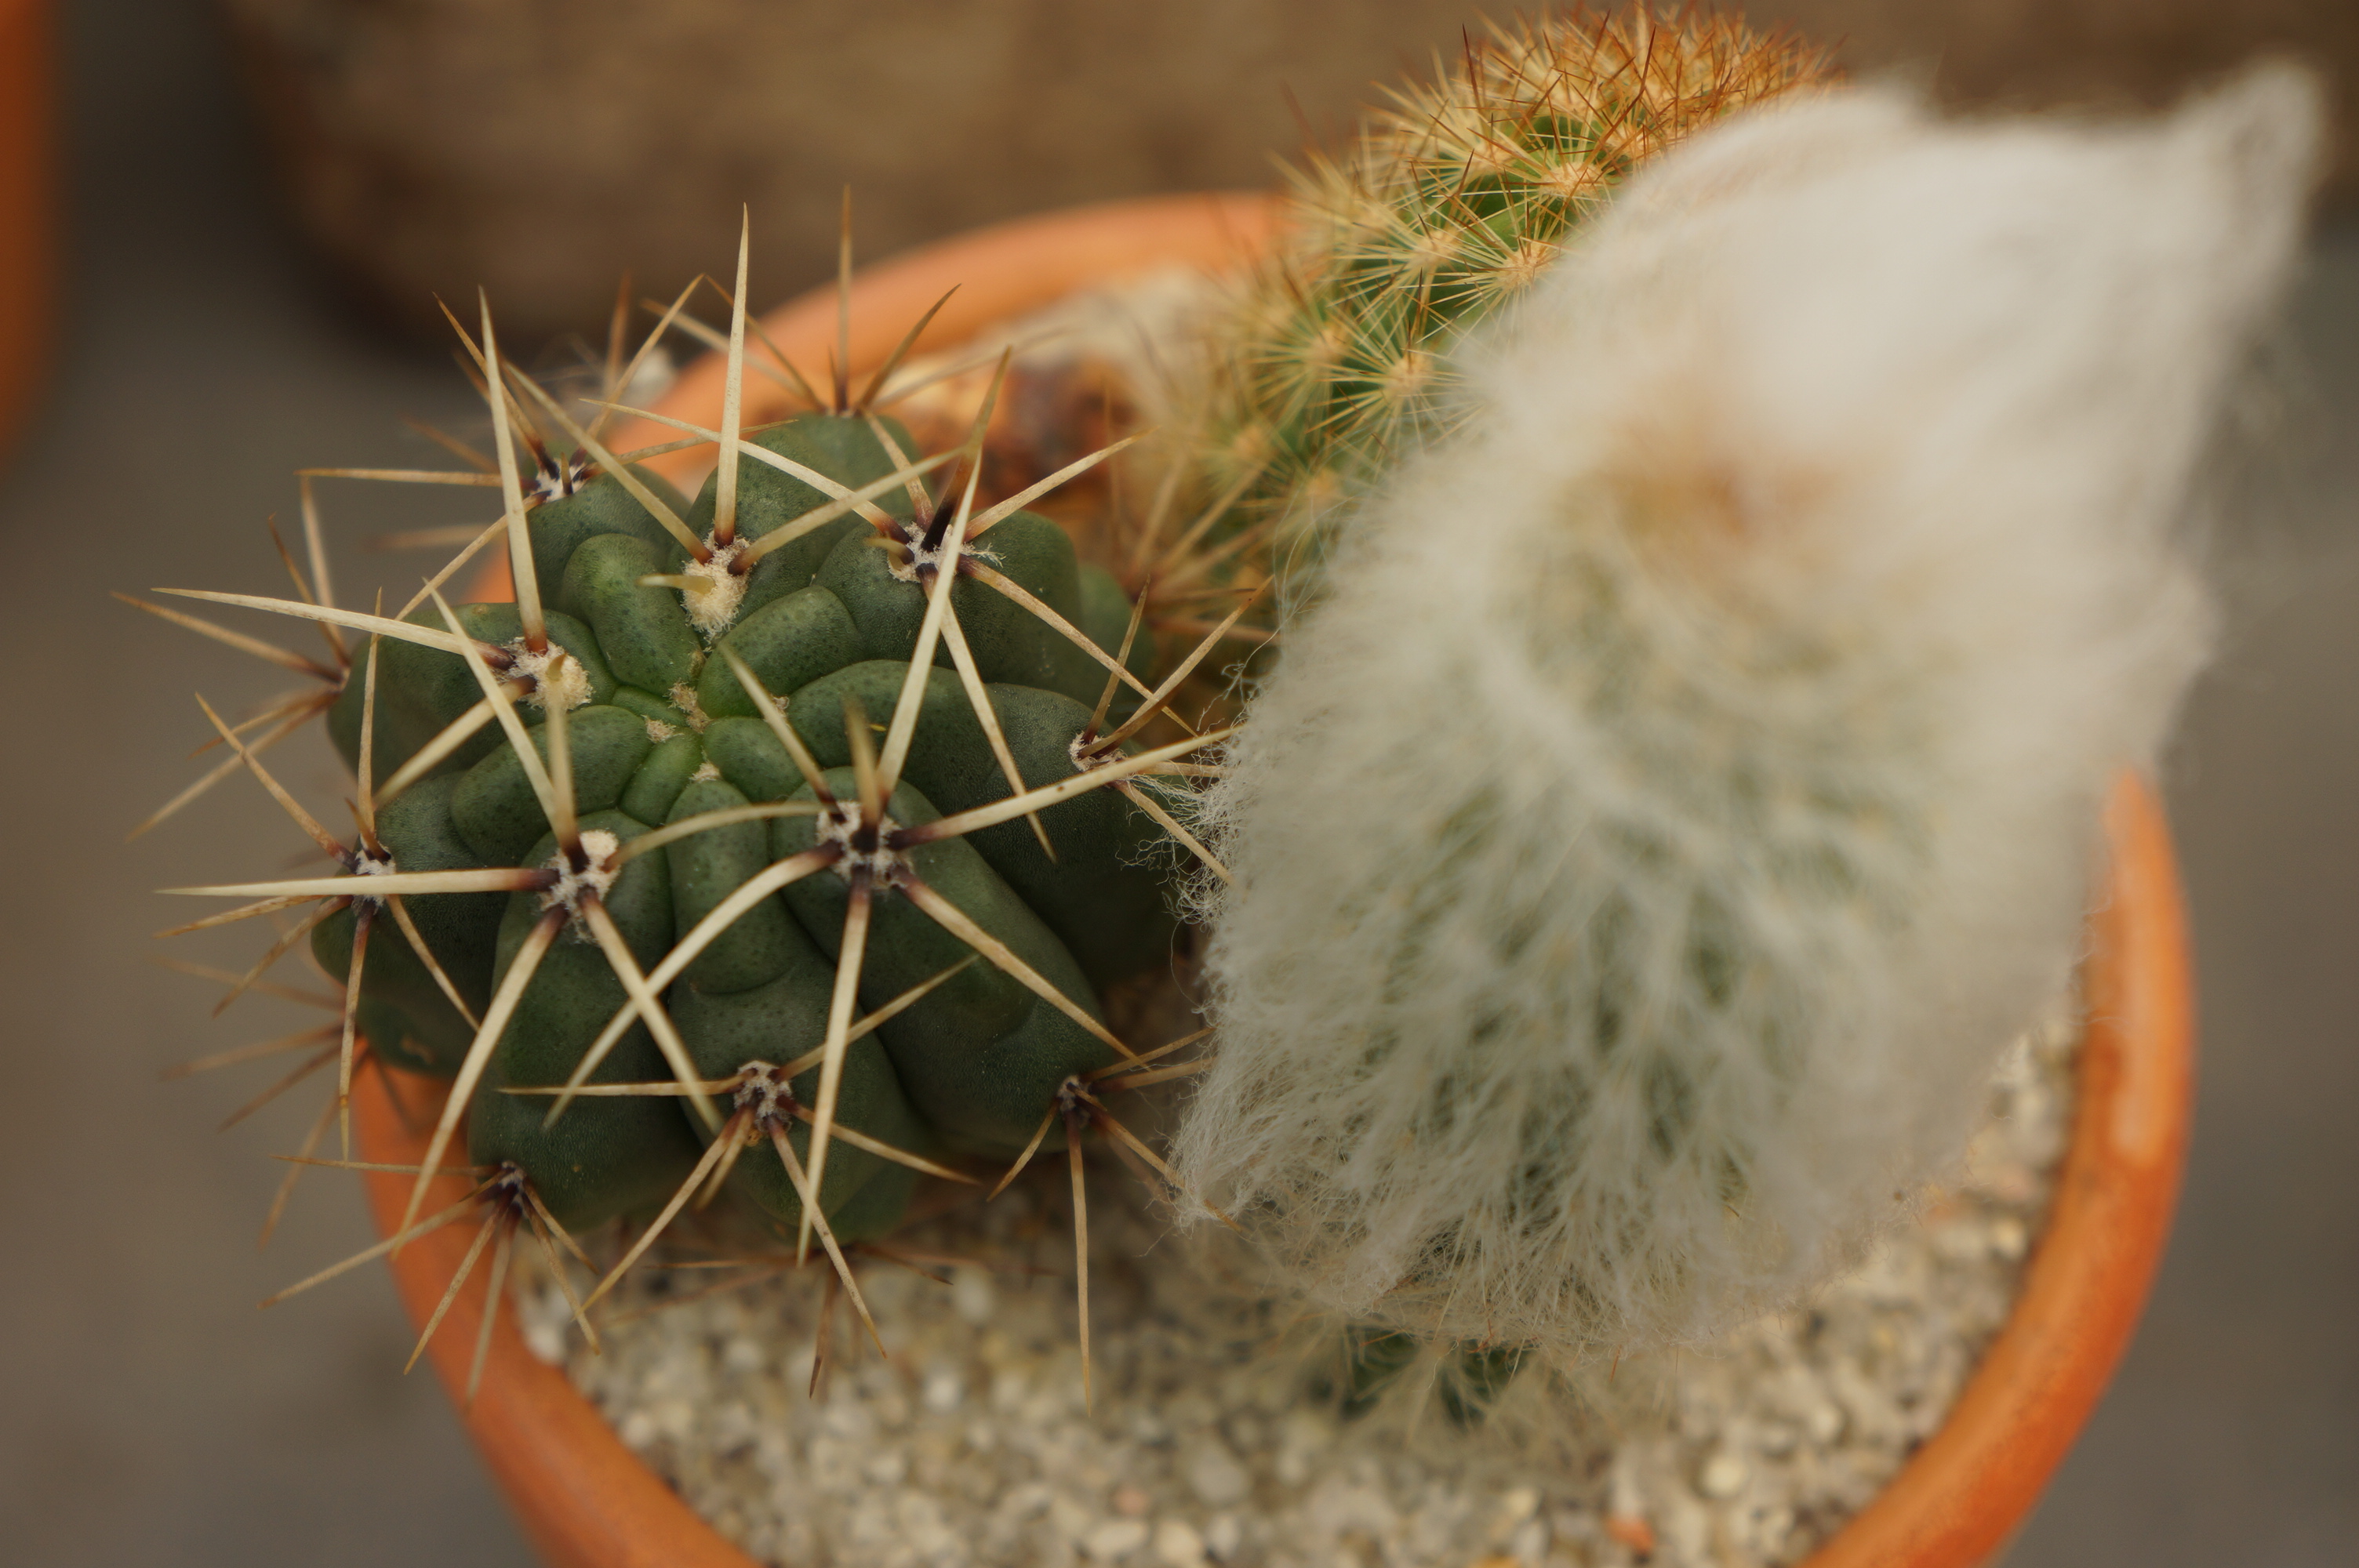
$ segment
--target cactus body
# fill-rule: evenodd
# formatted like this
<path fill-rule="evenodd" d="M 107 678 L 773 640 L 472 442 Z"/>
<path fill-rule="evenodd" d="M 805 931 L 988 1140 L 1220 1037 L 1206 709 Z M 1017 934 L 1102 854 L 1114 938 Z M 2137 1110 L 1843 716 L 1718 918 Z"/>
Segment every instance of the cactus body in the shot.
<path fill-rule="evenodd" d="M 2140 127 L 1944 124 L 1898 94 L 1855 92 L 1767 109 L 1700 136 L 1640 176 L 1516 321 L 1468 353 L 1478 418 L 1390 479 L 1287 646 L 1209 809 L 1237 886 L 1220 900 L 1209 962 L 1223 1046 L 1178 1138 L 1176 1166 L 1207 1198 L 1249 1216 L 1302 1294 L 1392 1327 L 1499 1344 L 1609 1351 L 1708 1335 L 1823 1280 L 1958 1155 L 1996 1055 L 2069 982 L 2098 839 L 2098 806 L 2120 766 L 2150 765 L 2207 642 L 2208 609 L 2180 516 L 2228 373 L 2290 265 L 2318 134 L 2315 90 L 2277 70 Z"/>
<path fill-rule="evenodd" d="M 517 708 L 538 760 L 549 762 L 549 704 L 562 701 L 572 798 L 584 845 L 603 832 L 618 851 L 654 830 L 768 804 L 798 802 L 811 814 L 723 820 L 622 861 L 597 898 L 641 973 L 650 972 L 749 880 L 823 843 L 822 803 L 720 649 L 744 659 L 839 801 L 860 796 L 848 719 L 879 737 L 908 677 L 928 603 L 906 538 L 849 514 L 760 558 L 725 625 L 699 627 L 687 591 L 642 580 L 687 568 L 687 549 L 609 474 L 525 514 L 549 636 L 578 675 L 542 682 Z M 934 979 L 938 986 L 843 1048 L 835 1125 L 915 1156 L 949 1150 L 1005 1157 L 1025 1147 L 1066 1079 L 1114 1060 L 1106 1042 L 913 904 L 883 872 L 872 884 L 855 1005 L 870 1013 Z M 581 1097 L 549 1121 L 549 1099 L 506 1092 L 564 1084 L 630 999 L 616 965 L 577 913 L 553 938 L 518 995 L 470 1101 L 468 1155 L 477 1166 L 518 1166 L 560 1222 L 573 1228 L 661 1202 L 694 1167 L 713 1128 L 688 1097 Z M 1118 794 L 1093 790 L 1039 810 L 1053 861 L 1022 817 L 909 850 L 916 876 L 1093 1021 L 1100 988 L 1161 959 L 1175 929 L 1148 853 L 1160 830 Z M 1104 672 L 1027 609 L 973 581 L 957 580 L 952 607 L 1021 779 L 1008 781 L 944 644 L 922 685 L 913 746 L 886 812 L 891 824 L 917 826 L 1071 775 Z M 665 1011 L 702 1081 L 808 1059 L 827 1040 L 853 881 L 824 868 L 745 908 L 664 989 Z M 383 849 L 393 871 L 562 865 L 551 821 L 519 752 L 489 722 L 378 813 Z M 411 898 L 419 931 L 474 1019 L 484 1019 L 556 895 L 530 889 Z M 381 919 L 363 965 L 360 1008 L 374 1046 L 392 1061 L 450 1076 L 478 1032 Z M 379 647 L 372 772 L 381 782 L 484 697 L 461 654 L 387 640 Z M 1086 578 L 1057 525 L 1020 511 L 998 521 L 970 552 L 1112 650 L 1126 624 L 1127 600 Z M 917 1173 L 873 1151 L 837 1141 L 826 1160 L 820 1202 L 844 1241 L 879 1233 L 897 1221 Z M 891 475 L 897 465 L 864 420 L 821 412 L 752 438 L 847 487 Z M 802 480 L 748 461 L 737 496 L 737 539 L 753 544 L 832 499 Z M 658 1084 L 678 1076 L 646 1022 L 634 1020 L 590 1076 L 591 1084 Z M 730 1166 L 729 1188 L 791 1235 L 801 1206 L 779 1161 L 747 1158 Z M 522 655 L 518 607 L 486 603 L 456 612 L 464 633 Z M 313 950 L 332 974 L 347 974 L 362 903 L 318 925 Z M 332 713 L 331 732 L 355 763 L 367 694 L 355 677 Z M 712 537 L 713 485 L 692 505 L 649 480 L 659 500 Z M 818 1103 L 820 1066 L 788 1080 L 795 1102 Z M 811 1130 L 799 1121 L 787 1137 L 807 1161 Z M 440 630 L 432 604 L 408 619 Z"/>
<path fill-rule="evenodd" d="M 1298 569 L 1321 554 L 1353 499 L 1386 463 L 1446 429 L 1455 397 L 1449 352 L 1462 336 L 1524 293 L 1571 234 L 1636 166 L 1703 124 L 1829 76 L 1822 51 L 1727 18 L 1685 16 L 1658 20 L 1636 6 L 1611 16 L 1580 13 L 1526 20 L 1469 45 L 1462 72 L 1439 71 L 1433 84 L 1395 92 L 1393 104 L 1373 114 L 1347 156 L 1313 159 L 1294 173 L 1286 245 L 1238 296 L 1216 330 L 1201 432 L 1216 486 L 1243 485 L 1241 520 L 1274 519 L 1281 559 Z"/>

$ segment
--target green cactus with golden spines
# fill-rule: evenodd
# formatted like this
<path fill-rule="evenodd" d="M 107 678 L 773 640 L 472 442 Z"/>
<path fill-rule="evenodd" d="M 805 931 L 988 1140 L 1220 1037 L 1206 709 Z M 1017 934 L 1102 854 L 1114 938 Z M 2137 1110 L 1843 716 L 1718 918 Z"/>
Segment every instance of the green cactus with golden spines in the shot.
<path fill-rule="evenodd" d="M 1135 738 L 1169 701 L 1144 682 L 1154 652 L 1122 593 L 1025 503 L 1105 451 L 1005 503 L 978 505 L 974 484 L 990 400 L 965 446 L 919 460 L 895 423 L 842 400 L 758 431 L 711 430 L 722 460 L 694 503 L 613 452 L 498 356 L 487 312 L 476 362 L 491 386 L 505 524 L 516 601 L 451 606 L 433 582 L 397 614 L 356 615 L 299 600 L 195 594 L 359 632 L 310 697 L 356 776 L 357 840 L 330 836 L 279 788 L 251 747 L 223 729 L 233 749 L 340 864 L 335 876 L 194 890 L 313 911 L 268 957 L 307 934 L 320 966 L 346 988 L 340 1098 L 359 1050 L 452 1083 L 424 1168 L 462 1149 L 502 1252 L 521 1226 L 555 1238 L 622 1215 L 672 1217 L 699 1190 L 730 1192 L 756 1226 L 830 1250 L 892 1229 L 921 1173 L 956 1176 L 961 1157 L 1017 1162 L 1110 1119 L 1100 1100 L 1134 1051 L 1105 1022 L 1103 991 L 1167 960 L 1177 929 L 1164 893 L 1173 843 L 1148 773 L 1218 735 L 1139 752 Z M 743 380 L 743 308 L 732 331 L 731 382 Z"/>
<path fill-rule="evenodd" d="M 1209 488 L 1233 498 L 1233 525 L 1263 529 L 1281 565 L 1314 566 L 1355 498 L 1376 473 L 1447 429 L 1454 405 L 1448 351 L 1460 338 L 1512 303 L 1632 168 L 1698 127 L 1754 103 L 1827 80 L 1824 55 L 1783 35 L 1754 33 L 1734 19 L 1689 15 L 1657 19 L 1642 8 L 1608 15 L 1579 13 L 1521 22 L 1468 45 L 1462 67 L 1430 84 L 1392 91 L 1343 157 L 1313 157 L 1292 171 L 1278 250 L 1239 291 L 1212 327 L 1198 430 Z"/>

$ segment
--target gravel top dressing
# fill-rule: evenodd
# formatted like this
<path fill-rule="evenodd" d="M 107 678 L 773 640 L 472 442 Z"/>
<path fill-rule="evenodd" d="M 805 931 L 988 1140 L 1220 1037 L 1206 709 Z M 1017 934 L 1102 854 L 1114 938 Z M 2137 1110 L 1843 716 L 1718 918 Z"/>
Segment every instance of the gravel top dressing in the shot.
<path fill-rule="evenodd" d="M 565 1300 L 545 1274 L 521 1277 L 516 1294 L 534 1352 L 563 1366 L 631 1446 L 723 1532 L 764 1563 L 870 1568 L 1125 1564 L 1128 1568 L 1422 1568 L 1426 1565 L 1743 1565 L 1795 1563 L 1869 1500 L 1944 1416 L 2010 1306 L 2068 1131 L 2075 1028 L 2059 1023 L 2009 1053 L 1962 1180 L 1809 1306 L 1669 1358 L 1557 1372 L 1527 1365 L 1483 1422 L 1462 1428 L 1411 1375 L 1372 1413 L 1347 1417 L 1332 1390 L 1340 1341 L 1281 1315 L 1230 1281 L 1214 1251 L 1164 1237 L 1140 1181 L 1092 1146 L 1089 1165 L 1093 1410 L 1085 1410 L 1071 1273 L 1070 1192 L 1061 1157 L 985 1207 L 970 1202 L 894 1238 L 904 1261 L 872 1255 L 857 1271 L 891 1357 L 882 1361 L 844 1302 L 824 1324 L 831 1347 L 816 1398 L 810 1392 L 830 1272 L 815 1244 L 810 1268 L 642 1270 L 616 1291 L 598 1357 L 568 1333 Z"/>

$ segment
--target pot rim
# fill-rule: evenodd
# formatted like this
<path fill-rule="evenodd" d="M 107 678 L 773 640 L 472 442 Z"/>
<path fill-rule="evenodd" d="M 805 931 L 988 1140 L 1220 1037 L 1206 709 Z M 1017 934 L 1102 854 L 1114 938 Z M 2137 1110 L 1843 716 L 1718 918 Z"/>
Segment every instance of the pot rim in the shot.
<path fill-rule="evenodd" d="M 2167 823 L 2152 784 L 2127 772 L 2115 782 L 2104 814 L 2110 868 L 2082 974 L 2086 1019 L 2071 1140 L 2057 1173 L 2049 1217 L 2025 1271 L 2014 1307 L 1941 1424 L 1880 1492 L 1799 1568 L 1966 1568 L 1989 1557 L 2025 1519 L 2093 1410 L 2131 1338 L 2163 1252 L 2187 1149 L 2193 1083 L 2193 1011 L 2186 918 Z M 717 1532 L 629 1450 L 561 1371 L 531 1355 L 509 1311 L 495 1321 L 481 1388 L 471 1410 L 462 1396 L 484 1302 L 480 1288 L 454 1300 L 429 1355 L 528 1536 L 553 1568 L 754 1568 L 753 1561 Z M 882 361 L 903 328 L 952 284 L 962 286 L 919 341 L 919 351 L 951 345 L 1088 286 L 1176 265 L 1216 268 L 1250 259 L 1273 233 L 1274 203 L 1262 195 L 1205 194 L 1109 202 L 1005 222 L 901 254 L 855 277 L 851 360 L 860 366 Z M 440 1086 L 373 1068 L 353 1098 L 364 1159 L 415 1163 L 424 1152 L 422 1113 Z M 416 1238 L 389 1261 L 407 1312 L 419 1324 L 435 1310 L 469 1243 L 461 1226 Z M 798 361 L 819 363 L 836 341 L 832 287 L 810 291 L 763 319 L 773 340 Z M 658 406 L 675 416 L 714 417 L 725 369 L 712 354 L 690 366 Z M 408 1202 L 408 1177 L 375 1173 L 364 1178 L 376 1226 L 389 1236 Z M 636 424 L 614 437 L 621 450 L 667 438 L 664 427 Z M 454 1203 L 467 1189 L 458 1177 L 437 1178 L 428 1205 Z M 777 417 L 748 382 L 746 421 Z M 704 460 L 692 451 L 670 455 L 674 470 L 693 470 Z"/>

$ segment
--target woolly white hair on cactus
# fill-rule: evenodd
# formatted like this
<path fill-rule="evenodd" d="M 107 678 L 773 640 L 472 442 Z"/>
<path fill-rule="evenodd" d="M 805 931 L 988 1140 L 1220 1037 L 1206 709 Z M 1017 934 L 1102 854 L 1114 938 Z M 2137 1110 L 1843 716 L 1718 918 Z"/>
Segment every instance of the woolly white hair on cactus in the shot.
<path fill-rule="evenodd" d="M 1860 90 L 1754 111 L 1647 168 L 1465 365 L 1476 408 L 1461 438 L 1397 471 L 1288 644 L 1208 810 L 1236 884 L 1211 897 L 1210 976 L 1222 1046 L 1177 1140 L 1180 1178 L 1245 1220 L 1307 1299 L 1366 1321 L 1491 1344 L 1621 1348 L 1704 1335 L 1821 1281 L 1959 1154 L 1997 1053 L 2067 985 L 2096 863 L 2099 801 L 2116 769 L 2151 763 L 2209 641 L 2208 601 L 2183 538 L 2190 478 L 2248 335 L 2290 270 L 2319 135 L 2316 90 L 2290 69 L 2264 69 L 2152 123 L 1942 122 L 1903 95 Z"/>

